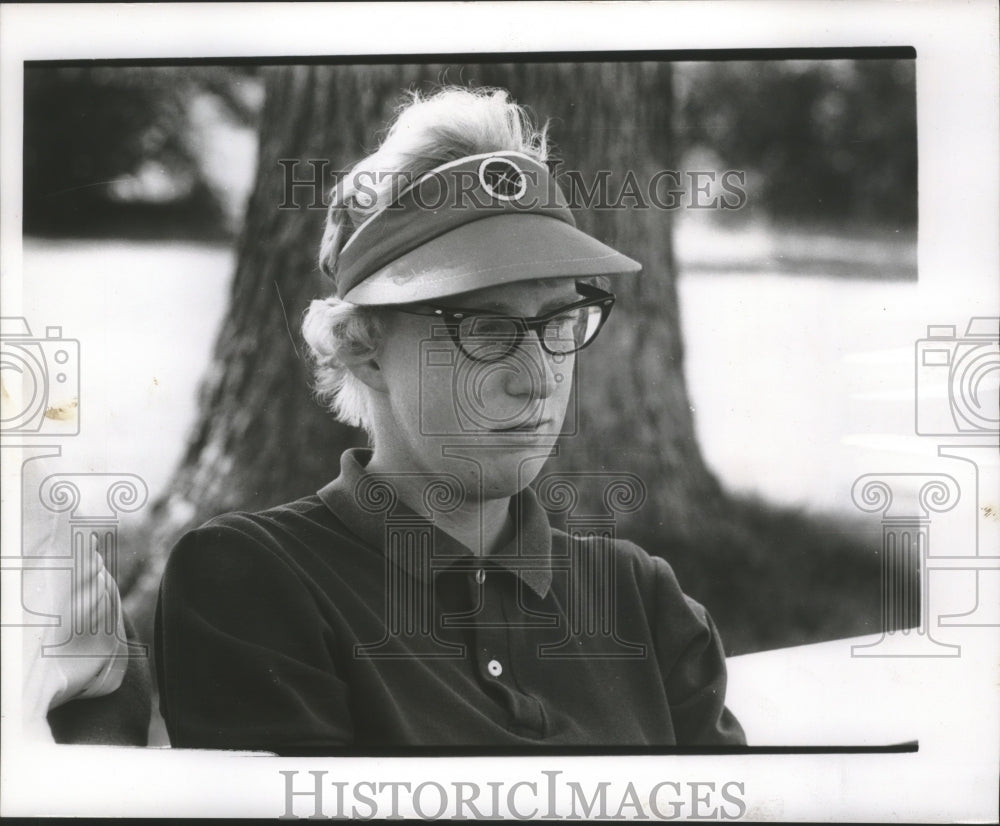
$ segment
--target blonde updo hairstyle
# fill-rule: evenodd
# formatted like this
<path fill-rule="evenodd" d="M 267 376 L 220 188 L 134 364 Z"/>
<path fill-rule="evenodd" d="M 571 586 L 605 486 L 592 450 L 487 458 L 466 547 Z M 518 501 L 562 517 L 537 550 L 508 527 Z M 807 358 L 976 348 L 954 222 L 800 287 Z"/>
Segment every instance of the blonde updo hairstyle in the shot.
<path fill-rule="evenodd" d="M 518 151 L 545 163 L 548 153 L 545 127 L 537 129 L 524 109 L 511 101 L 503 89 L 447 87 L 425 97 L 413 91 L 401 107 L 377 151 L 357 163 L 333 190 L 319 253 L 319 267 L 332 279 L 339 255 L 351 234 L 368 218 L 389 206 L 400 193 L 400 182 L 414 182 L 422 175 L 443 164 L 468 156 L 497 151 Z M 302 329 L 313 370 L 315 395 L 341 423 L 364 428 L 372 437 L 371 389 L 351 373 L 343 357 L 376 356 L 382 339 L 384 308 L 355 305 L 332 296 L 312 301 L 305 314 Z"/>

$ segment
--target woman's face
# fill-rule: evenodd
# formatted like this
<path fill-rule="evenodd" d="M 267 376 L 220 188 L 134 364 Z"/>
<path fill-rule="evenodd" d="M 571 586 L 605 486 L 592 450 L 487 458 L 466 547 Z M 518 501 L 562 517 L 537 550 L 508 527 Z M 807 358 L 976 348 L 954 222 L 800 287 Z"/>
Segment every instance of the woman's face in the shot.
<path fill-rule="evenodd" d="M 562 429 L 572 386 L 574 355 L 553 355 L 544 351 L 536 334 L 529 332 L 512 352 L 496 362 L 473 361 L 460 351 L 437 318 L 390 312 L 379 363 L 386 389 L 379 405 L 382 411 L 376 435 L 376 455 L 383 470 L 453 473 L 465 483 L 467 495 L 494 498 L 510 497 L 536 477 Z M 525 317 L 538 316 L 579 300 L 573 279 L 500 285 L 437 301 L 435 305 L 484 310 Z"/>

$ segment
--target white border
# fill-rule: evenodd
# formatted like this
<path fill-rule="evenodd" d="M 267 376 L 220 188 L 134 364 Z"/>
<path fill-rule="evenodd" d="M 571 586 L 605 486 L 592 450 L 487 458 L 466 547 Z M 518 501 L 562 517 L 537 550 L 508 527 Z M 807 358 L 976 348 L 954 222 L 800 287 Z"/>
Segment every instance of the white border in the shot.
<path fill-rule="evenodd" d="M 446 53 L 477 49 L 490 52 L 911 45 L 917 49 L 920 238 L 919 261 L 922 283 L 939 286 L 966 315 L 996 314 L 998 303 L 998 98 L 998 12 L 994 2 L 822 2 L 541 3 L 512 6 L 497 4 L 295 4 L 57 5 L 0 7 L 0 168 L 2 172 L 0 267 L 4 315 L 19 315 L 21 262 L 20 103 L 23 60 L 53 59 Z M 906 756 L 787 756 L 752 758 L 526 758 L 517 760 L 282 760 L 191 752 L 130 751 L 74 747 L 28 750 L 17 743 L 18 689 L 8 678 L 17 673 L 15 644 L 4 629 L 2 814 L 277 816 L 283 809 L 277 767 L 324 768 L 340 778 L 497 779 L 561 768 L 574 777 L 645 779 L 647 788 L 659 780 L 743 780 L 750 809 L 747 816 L 754 819 L 988 821 L 997 820 L 997 634 L 981 638 L 977 656 L 949 666 L 931 662 L 898 673 L 899 688 L 927 698 L 920 753 Z M 984 691 L 971 695 L 980 706 L 955 711 L 965 698 L 937 685 L 943 678 L 954 688 L 974 675 L 962 671 L 975 658 L 990 677 Z M 5 534 L 17 536 L 18 514 L 4 514 Z"/>

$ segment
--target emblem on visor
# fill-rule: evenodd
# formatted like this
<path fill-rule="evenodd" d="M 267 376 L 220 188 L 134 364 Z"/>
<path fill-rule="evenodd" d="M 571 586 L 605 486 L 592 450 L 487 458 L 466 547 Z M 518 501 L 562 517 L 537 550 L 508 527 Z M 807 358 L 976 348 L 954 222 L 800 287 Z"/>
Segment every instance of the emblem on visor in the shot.
<path fill-rule="evenodd" d="M 502 157 L 492 157 L 484 160 L 479 167 L 479 178 L 481 185 L 486 192 L 496 199 L 506 201 L 516 201 L 523 197 L 527 190 L 527 176 L 512 160 Z"/>

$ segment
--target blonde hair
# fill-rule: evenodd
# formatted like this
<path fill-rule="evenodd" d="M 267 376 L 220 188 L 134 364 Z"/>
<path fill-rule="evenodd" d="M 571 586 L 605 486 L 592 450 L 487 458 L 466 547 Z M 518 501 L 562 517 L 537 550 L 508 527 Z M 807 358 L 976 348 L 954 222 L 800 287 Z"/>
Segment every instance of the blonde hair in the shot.
<path fill-rule="evenodd" d="M 426 97 L 414 90 L 397 110 L 396 116 L 377 151 L 357 163 L 334 188 L 319 252 L 319 268 L 332 279 L 340 252 L 354 230 L 375 213 L 389 207 L 406 185 L 438 166 L 467 156 L 498 151 L 517 151 L 544 163 L 548 158 L 546 127 L 537 129 L 525 109 L 510 100 L 504 89 L 445 87 Z M 378 307 L 356 306 L 332 296 L 311 302 L 301 327 L 313 367 L 315 394 L 342 423 L 362 427 L 372 436 L 371 389 L 350 372 L 342 357 L 377 354 L 384 333 L 383 316 L 386 311 Z"/>

